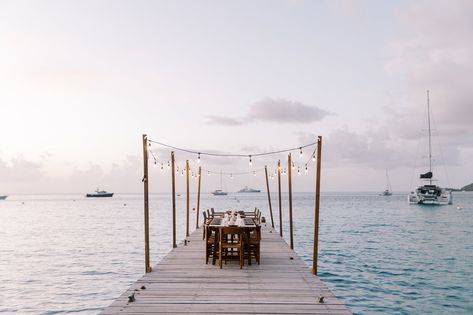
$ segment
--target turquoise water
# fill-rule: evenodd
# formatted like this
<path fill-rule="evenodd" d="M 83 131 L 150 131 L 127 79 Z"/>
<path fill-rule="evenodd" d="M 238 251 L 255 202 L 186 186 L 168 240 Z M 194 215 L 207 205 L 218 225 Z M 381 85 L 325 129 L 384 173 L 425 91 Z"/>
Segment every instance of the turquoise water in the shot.
<path fill-rule="evenodd" d="M 473 193 L 455 193 L 453 206 L 432 207 L 408 206 L 405 194 L 382 197 L 375 194 L 332 194 L 322 195 L 319 255 L 319 276 L 355 314 L 473 314 Z M 0 203 L 0 313 L 41 314 L 95 314 L 108 305 L 142 275 L 144 269 L 142 195 L 118 195 L 110 199 L 87 199 L 79 195 L 35 195 L 11 196 Z M 153 266 L 171 249 L 170 212 L 170 195 L 151 195 L 151 258 Z M 311 266 L 313 231 L 313 213 L 314 203 L 312 194 L 294 194 L 295 249 Z M 236 194 L 220 197 L 204 194 L 201 201 L 201 207 L 253 209 L 259 207 L 270 222 L 266 194 Z M 178 198 L 178 236 L 184 237 L 185 200 L 184 196 Z M 288 240 L 288 205 L 284 197 L 283 206 L 284 236 Z M 277 199 L 273 197 L 274 218 L 277 229 L 279 220 Z M 191 213 L 191 227 L 195 226 L 195 212 Z M 196 206 L 194 194 L 191 199 L 191 208 Z"/>

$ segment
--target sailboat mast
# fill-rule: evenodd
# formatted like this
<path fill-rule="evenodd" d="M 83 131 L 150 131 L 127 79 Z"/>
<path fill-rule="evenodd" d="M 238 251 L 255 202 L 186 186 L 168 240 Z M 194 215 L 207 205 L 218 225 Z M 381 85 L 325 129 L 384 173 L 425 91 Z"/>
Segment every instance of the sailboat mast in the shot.
<path fill-rule="evenodd" d="M 431 132 L 430 113 L 430 105 L 429 94 L 429 90 L 427 90 L 427 101 L 428 119 L 428 127 L 429 145 L 429 172 L 432 172 L 432 161 L 431 144 Z M 432 184 L 432 177 L 430 177 L 430 184 Z"/>
<path fill-rule="evenodd" d="M 221 170 L 220 177 L 220 190 L 224 189 L 222 187 L 222 172 Z"/>

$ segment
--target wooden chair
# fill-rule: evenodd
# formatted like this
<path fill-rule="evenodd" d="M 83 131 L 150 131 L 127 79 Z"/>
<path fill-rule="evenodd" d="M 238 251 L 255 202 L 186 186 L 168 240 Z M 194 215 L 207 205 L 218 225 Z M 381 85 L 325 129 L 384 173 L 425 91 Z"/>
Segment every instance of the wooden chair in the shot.
<path fill-rule="evenodd" d="M 207 227 L 207 230 L 205 238 L 206 242 L 206 264 L 208 264 L 209 257 L 212 256 L 213 260 L 214 262 L 215 260 L 214 256 L 213 258 L 214 252 L 214 246 L 217 246 L 217 239 L 216 235 L 218 234 L 218 228 L 212 227 Z"/>
<path fill-rule="evenodd" d="M 237 249 L 239 254 L 240 268 L 241 270 L 243 266 L 244 253 L 243 246 L 244 246 L 243 237 L 243 232 L 241 228 L 237 227 L 225 227 L 220 229 L 219 238 L 219 249 L 218 247 L 219 261 L 220 269 L 222 269 L 223 258 L 225 258 L 225 261 L 229 258 L 228 253 L 228 249 Z M 237 235 L 239 237 L 234 238 L 233 235 Z M 232 236 L 230 240 L 228 236 Z"/>
<path fill-rule="evenodd" d="M 204 218 L 203 231 L 203 239 L 202 237 L 203 241 L 205 239 L 208 228 L 209 223 L 210 225 L 211 220 L 207 215 L 205 212 L 202 212 Z"/>
<path fill-rule="evenodd" d="M 249 265 L 251 265 L 251 258 L 254 256 L 258 265 L 260 264 L 260 254 L 261 232 L 261 226 L 257 224 L 256 228 L 249 233 L 249 238 L 247 246 L 248 248 L 248 253 Z"/>

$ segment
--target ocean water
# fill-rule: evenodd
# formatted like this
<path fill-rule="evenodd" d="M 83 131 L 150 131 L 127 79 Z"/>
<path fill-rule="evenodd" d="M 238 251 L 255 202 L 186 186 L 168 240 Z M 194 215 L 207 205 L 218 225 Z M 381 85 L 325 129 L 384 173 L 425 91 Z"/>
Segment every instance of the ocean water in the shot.
<path fill-rule="evenodd" d="M 322 195 L 320 217 L 319 276 L 355 314 L 473 314 L 473 193 L 454 193 L 454 205 L 437 207 L 407 206 L 405 193 L 384 198 L 375 194 L 343 194 L 331 193 Z M 143 195 L 116 195 L 111 199 L 87 199 L 80 195 L 16 195 L 0 202 L 0 314 L 96 314 L 109 304 L 144 273 Z M 150 195 L 150 215 L 151 261 L 154 266 L 171 248 L 171 197 L 167 194 Z M 313 194 L 295 193 L 293 205 L 295 250 L 311 265 L 313 234 Z M 270 223 L 266 193 L 254 194 L 230 194 L 222 198 L 203 193 L 201 200 L 201 210 L 213 207 L 217 209 L 236 208 L 249 210 L 258 207 Z M 185 194 L 177 198 L 178 239 L 184 238 Z M 283 196 L 284 238 L 289 239 L 287 196 Z M 272 202 L 276 229 L 279 221 L 277 196 L 273 195 Z M 195 228 L 195 212 L 191 211 L 191 230 Z M 191 209 L 196 206 L 195 195 L 191 195 Z"/>

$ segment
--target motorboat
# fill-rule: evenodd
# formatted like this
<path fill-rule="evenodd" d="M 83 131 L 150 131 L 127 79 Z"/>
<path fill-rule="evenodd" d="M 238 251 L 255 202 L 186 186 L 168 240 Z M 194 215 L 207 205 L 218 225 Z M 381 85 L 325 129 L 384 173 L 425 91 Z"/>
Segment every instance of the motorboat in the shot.
<path fill-rule="evenodd" d="M 238 193 L 260 193 L 261 191 L 256 189 L 248 188 L 250 187 L 246 186 L 245 187 L 239 190 Z"/>
<path fill-rule="evenodd" d="M 102 190 L 97 189 L 94 193 L 88 193 L 87 192 L 86 197 L 113 197 L 113 194 L 115 193 L 112 193 Z"/>

